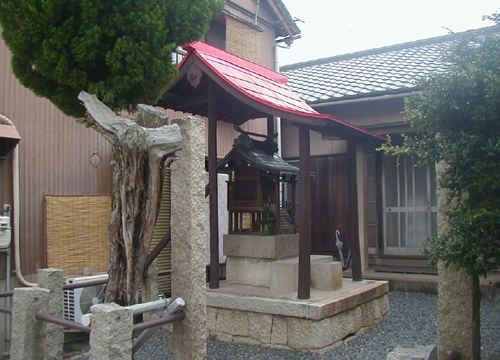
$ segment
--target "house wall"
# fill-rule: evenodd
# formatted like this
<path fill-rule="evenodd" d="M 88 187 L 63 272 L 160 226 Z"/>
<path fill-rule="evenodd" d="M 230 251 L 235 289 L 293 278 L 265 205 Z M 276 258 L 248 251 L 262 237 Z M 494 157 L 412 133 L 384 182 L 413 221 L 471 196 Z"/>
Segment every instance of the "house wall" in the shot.
<path fill-rule="evenodd" d="M 4 42 L 0 38 L 0 112 L 12 120 L 15 124 L 22 138 L 19 146 L 20 152 L 21 199 L 20 208 L 21 212 L 20 229 L 22 268 L 24 274 L 32 274 L 46 265 L 46 256 L 44 222 L 44 197 L 48 194 L 111 194 L 112 175 L 110 145 L 96 132 L 76 123 L 74 119 L 64 115 L 46 99 L 35 96 L 31 91 L 23 87 L 12 74 L 10 66 L 10 53 Z M 273 13 L 264 6 L 260 6 L 259 11 L 258 23 L 254 25 L 256 2 L 248 0 L 227 1 L 225 8 L 227 49 L 237 55 L 247 58 L 269 68 L 275 68 Z M 12 163 L 10 159 L 0 161 L 0 206 L 6 203 L 12 204 Z M 218 155 L 222 157 L 232 148 L 233 141 L 238 135 L 231 124 L 220 122 L 218 128 Z M 242 128 L 250 132 L 266 133 L 267 129 L 266 119 L 248 121 Z M 100 156 L 100 164 L 94 167 L 90 162 L 90 156 L 95 153 Z M 166 111 L 171 119 L 184 116 L 184 114 Z M 0 269 L 5 268 L 0 261 Z"/>
<path fill-rule="evenodd" d="M 316 107 L 319 112 L 328 114 L 362 128 L 365 128 L 374 133 L 384 135 L 388 134 L 399 133 L 410 130 L 409 124 L 403 123 L 404 120 L 402 112 L 404 108 L 403 98 L 398 97 L 387 100 L 367 100 L 363 102 L 358 101 L 338 104 L 340 105 Z M 347 146 L 345 141 L 332 139 L 332 136 L 324 135 L 315 131 L 311 131 L 311 156 L 333 155 L 346 153 Z M 282 121 L 282 139 L 286 139 L 282 143 L 282 157 L 286 159 L 291 159 L 298 158 L 299 154 L 298 139 L 298 128 L 286 121 Z"/>
<path fill-rule="evenodd" d="M 268 6 L 266 1 L 261 1 L 257 10 L 257 2 L 246 0 L 226 1 L 225 11 L 233 16 L 238 20 L 239 25 L 232 21 L 227 28 L 226 38 L 227 44 L 227 51 L 263 66 L 275 70 L 275 40 L 276 34 L 274 28 L 276 17 Z M 249 58 L 244 55 L 250 51 L 246 48 L 250 46 L 257 57 Z M 255 22 L 255 15 L 257 12 L 257 25 Z M 252 44 L 254 37 L 256 43 Z M 226 19 L 230 16 L 226 14 Z"/>
<path fill-rule="evenodd" d="M 385 100 L 367 100 L 363 102 L 353 102 L 330 106 L 318 107 L 317 110 L 322 113 L 328 113 L 340 119 L 382 135 L 405 132 L 410 129 L 408 125 L 404 123 L 402 112 L 404 108 L 403 98 L 398 97 Z M 362 254 L 362 266 L 365 271 L 368 267 L 368 246 L 366 202 L 367 190 L 366 178 L 367 164 L 366 155 L 367 151 L 374 151 L 373 146 L 358 143 L 356 152 L 357 164 L 358 205 L 359 223 L 359 235 Z M 337 140 L 329 135 L 324 135 L 315 131 L 310 131 L 311 153 L 313 163 L 343 156 L 347 151 L 347 142 L 343 140 Z M 313 248 L 320 252 L 336 251 L 334 248 L 328 248 L 327 244 L 332 244 L 334 240 L 334 232 L 331 228 L 332 223 L 338 227 L 347 229 L 347 220 L 337 220 L 326 223 L 321 221 L 323 215 L 317 213 L 316 217 L 320 220 L 314 224 L 318 229 L 312 231 L 318 238 L 313 240 Z M 334 194 L 331 186 L 326 186 L 337 178 L 339 174 L 331 172 L 329 178 L 326 171 L 318 171 L 318 178 L 312 181 L 318 183 L 315 188 L 322 189 L 322 194 L 329 194 L 330 199 L 327 204 L 334 204 L 340 217 L 348 213 L 348 203 L 340 201 L 341 191 Z M 282 157 L 287 160 L 299 158 L 298 135 L 298 128 L 286 121 L 282 121 Z M 342 168 L 337 170 L 342 172 L 341 176 L 347 176 L 346 169 Z M 345 242 L 346 231 L 340 231 Z M 318 197 L 317 202 L 325 201 Z M 347 239 L 348 244 L 352 239 Z"/>
<path fill-rule="evenodd" d="M 368 99 L 364 101 L 357 101 L 342 103 L 331 106 L 318 107 L 315 109 L 322 113 L 326 113 L 360 127 L 365 128 L 375 133 L 384 135 L 391 133 L 398 133 L 410 130 L 409 124 L 402 124 L 404 118 L 402 113 L 404 109 L 404 104 L 403 97 L 395 97 L 382 100 Z"/>
<path fill-rule="evenodd" d="M 110 146 L 97 132 L 76 123 L 74 119 L 64 115 L 46 99 L 37 96 L 21 85 L 11 72 L 10 61 L 11 55 L 4 42 L 0 38 L 0 112 L 13 121 L 21 136 L 19 147 L 20 159 L 20 245 L 23 274 L 34 274 L 38 268 L 44 268 L 46 264 L 44 229 L 44 197 L 48 194 L 109 194 L 111 190 Z M 12 160 L 0 160 L 0 206 L 4 203 L 12 203 Z M 94 167 L 90 161 L 90 156 L 96 152 L 100 158 L 100 164 Z M 0 263 L 0 269 L 5 267 Z"/>
<path fill-rule="evenodd" d="M 333 140 L 325 138 L 321 133 L 314 131 L 310 131 L 311 151 L 311 156 L 317 156 L 334 155 L 345 154 L 347 151 L 347 144 L 345 140 Z M 298 127 L 283 119 L 282 124 L 282 157 L 287 160 L 299 158 L 299 144 L 298 140 L 299 132 Z"/>

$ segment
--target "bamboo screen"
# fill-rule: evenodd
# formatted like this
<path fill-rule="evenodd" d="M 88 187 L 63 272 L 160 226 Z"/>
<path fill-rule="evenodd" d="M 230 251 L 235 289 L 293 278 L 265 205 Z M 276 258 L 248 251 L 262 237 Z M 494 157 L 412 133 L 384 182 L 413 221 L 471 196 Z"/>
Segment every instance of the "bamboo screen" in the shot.
<path fill-rule="evenodd" d="M 107 272 L 109 257 L 108 235 L 107 226 L 110 220 L 111 212 L 111 199 L 109 195 L 46 195 L 46 227 L 47 249 L 47 267 L 62 269 L 64 276 L 81 276 L 84 268 L 90 268 L 91 274 Z"/>

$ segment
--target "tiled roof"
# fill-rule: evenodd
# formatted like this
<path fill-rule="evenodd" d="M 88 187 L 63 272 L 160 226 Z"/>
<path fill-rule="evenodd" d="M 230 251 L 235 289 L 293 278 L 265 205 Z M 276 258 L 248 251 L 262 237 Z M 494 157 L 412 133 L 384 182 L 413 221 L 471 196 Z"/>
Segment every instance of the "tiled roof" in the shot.
<path fill-rule="evenodd" d="M 410 92 L 415 89 L 415 82 L 419 77 L 446 70 L 447 66 L 441 59 L 442 50 L 460 35 L 458 33 L 444 36 L 349 54 L 284 66 L 281 68 L 281 72 L 288 77 L 288 86 L 304 100 L 312 105 L 321 103 Z M 499 25 L 487 28 L 476 30 L 478 34 L 499 31 Z"/>

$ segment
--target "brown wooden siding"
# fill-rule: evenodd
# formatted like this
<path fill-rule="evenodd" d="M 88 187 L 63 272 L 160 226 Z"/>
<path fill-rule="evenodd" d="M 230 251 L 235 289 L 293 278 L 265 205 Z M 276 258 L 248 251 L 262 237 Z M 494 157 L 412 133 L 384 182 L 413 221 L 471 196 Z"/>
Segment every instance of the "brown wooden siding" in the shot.
<path fill-rule="evenodd" d="M 348 208 L 347 155 L 339 155 L 335 156 L 311 157 L 311 171 L 316 174 L 312 181 L 312 253 L 331 253 L 338 252 L 335 243 L 335 230 L 339 230 L 341 234 L 339 239 L 344 242 L 344 248 L 347 248 L 350 241 L 349 230 Z"/>

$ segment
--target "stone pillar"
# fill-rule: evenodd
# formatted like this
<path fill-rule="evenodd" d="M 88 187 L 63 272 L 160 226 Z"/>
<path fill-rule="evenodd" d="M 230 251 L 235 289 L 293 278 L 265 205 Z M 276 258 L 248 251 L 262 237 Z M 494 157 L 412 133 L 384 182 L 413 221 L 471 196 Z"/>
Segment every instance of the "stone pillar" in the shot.
<path fill-rule="evenodd" d="M 205 359 L 207 354 L 206 345 L 207 334 L 206 321 L 206 276 L 205 253 L 204 212 L 204 202 L 205 192 L 204 185 L 205 137 L 204 122 L 199 119 L 190 117 L 183 119 L 172 120 L 180 126 L 183 139 L 183 148 L 178 153 L 179 159 L 171 165 L 171 200 L 172 214 L 171 218 L 172 240 L 172 298 L 182 297 L 186 303 L 185 309 L 186 317 L 182 322 L 173 322 L 173 355 L 176 360 L 181 359 L 192 360 Z"/>
<path fill-rule="evenodd" d="M 158 273 L 157 258 L 151 264 L 147 270 L 147 278 L 142 280 L 142 302 L 144 303 L 158 300 L 159 296 L 158 283 Z M 155 312 L 147 312 L 143 314 L 143 320 L 146 321 L 152 320 Z"/>
<path fill-rule="evenodd" d="M 12 310 L 12 327 L 11 360 L 40 360 L 44 359 L 44 344 L 46 325 L 48 323 L 38 321 L 35 316 L 40 311 L 46 313 L 48 305 L 50 291 L 45 289 L 36 287 L 34 288 L 18 288 L 14 289 L 13 305 Z"/>
<path fill-rule="evenodd" d="M 114 303 L 107 303 L 105 304 L 99 304 L 91 306 L 92 320 L 92 330 L 90 334 L 90 360 L 115 360 L 132 359 L 133 310 L 124 308 Z"/>
<path fill-rule="evenodd" d="M 480 360 L 480 290 L 478 277 L 469 274 L 464 270 L 445 268 L 442 262 L 438 266 L 439 279 L 438 288 L 438 360 L 446 359 L 450 351 L 458 352 L 462 360 Z M 436 167 L 438 182 L 437 196 L 438 200 L 438 236 L 442 236 L 448 232 L 449 225 L 444 214 L 448 207 L 448 191 L 439 186 L 440 179 L 447 166 L 440 162 Z"/>
<path fill-rule="evenodd" d="M 438 359 L 446 359 L 449 352 L 454 351 L 459 352 L 461 360 L 480 360 L 480 297 L 479 280 L 477 276 L 472 276 L 464 270 L 458 270 L 445 268 L 441 262 L 438 267 L 439 276 L 438 293 Z"/>
<path fill-rule="evenodd" d="M 58 269 L 48 268 L 46 269 L 38 269 L 38 286 L 50 291 L 46 314 L 63 319 L 63 271 Z M 43 359 L 48 360 L 63 358 L 64 330 L 62 326 L 50 323 L 46 323 L 46 338 L 45 338 Z"/>

